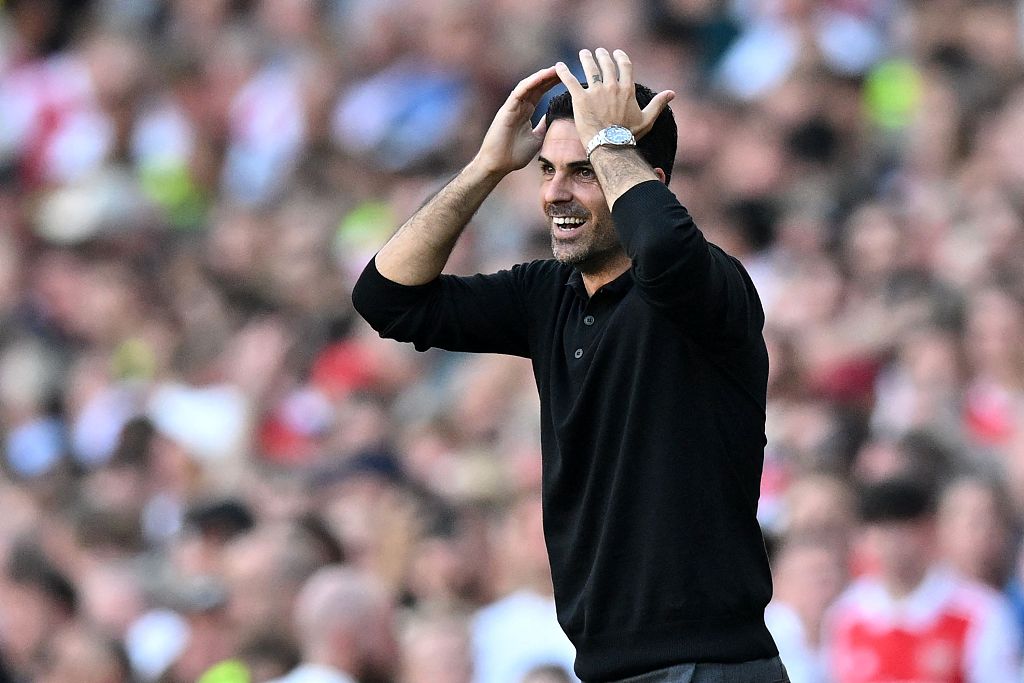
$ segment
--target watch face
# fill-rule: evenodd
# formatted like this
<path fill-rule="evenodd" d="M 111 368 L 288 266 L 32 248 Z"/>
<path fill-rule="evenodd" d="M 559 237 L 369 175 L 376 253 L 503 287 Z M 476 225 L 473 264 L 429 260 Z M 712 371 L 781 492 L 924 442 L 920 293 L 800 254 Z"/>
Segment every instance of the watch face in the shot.
<path fill-rule="evenodd" d="M 629 142 L 633 138 L 631 131 L 624 127 L 609 127 L 606 132 L 606 136 L 609 142 L 616 144 L 624 144 Z"/>

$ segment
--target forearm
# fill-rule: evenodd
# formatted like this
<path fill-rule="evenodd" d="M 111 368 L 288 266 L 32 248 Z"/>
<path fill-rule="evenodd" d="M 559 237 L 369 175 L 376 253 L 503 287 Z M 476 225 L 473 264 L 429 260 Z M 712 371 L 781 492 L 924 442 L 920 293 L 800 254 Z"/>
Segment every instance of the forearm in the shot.
<path fill-rule="evenodd" d="M 440 348 L 455 351 L 488 352 L 529 356 L 528 329 L 528 307 L 523 304 L 523 292 L 528 290 L 526 270 L 518 266 L 492 274 L 467 277 L 443 275 L 423 285 L 411 286 L 399 284 L 381 275 L 371 260 L 355 283 L 352 293 L 353 308 L 383 337 L 413 343 L 417 349 Z"/>
<path fill-rule="evenodd" d="M 440 275 L 460 235 L 475 213 L 500 180 L 503 174 L 488 171 L 474 160 L 440 191 L 406 221 L 379 252 L 375 260 L 378 271 L 387 279 L 405 285 L 419 285 L 432 281 Z"/>
<path fill-rule="evenodd" d="M 709 338 L 741 340 L 759 332 L 763 322 L 763 314 L 754 286 L 739 262 L 720 249 L 708 243 L 688 212 L 664 184 L 657 181 L 646 181 L 634 186 L 619 198 L 612 213 L 616 230 L 623 247 L 632 260 L 635 282 L 643 298 L 655 307 L 687 319 L 702 336 Z"/>
<path fill-rule="evenodd" d="M 615 202 L 620 196 L 633 187 L 648 180 L 657 180 L 658 176 L 644 158 L 633 148 L 606 147 L 596 148 L 589 159 L 599 180 L 609 208 L 613 208 Z"/>
<path fill-rule="evenodd" d="M 544 135 L 544 120 L 534 128 L 530 117 L 544 93 L 560 79 L 553 66 L 538 71 L 519 82 L 497 113 L 486 133 L 476 156 L 462 172 L 409 219 L 377 254 L 375 261 L 378 272 L 391 281 L 406 285 L 427 284 L 440 275 L 461 233 L 485 199 L 507 173 L 524 167 L 539 151 Z"/>

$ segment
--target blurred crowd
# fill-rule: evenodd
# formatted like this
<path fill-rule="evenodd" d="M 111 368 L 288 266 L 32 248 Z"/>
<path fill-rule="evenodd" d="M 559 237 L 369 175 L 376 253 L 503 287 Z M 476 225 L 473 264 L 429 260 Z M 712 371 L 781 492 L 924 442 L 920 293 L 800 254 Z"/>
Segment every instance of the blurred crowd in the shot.
<path fill-rule="evenodd" d="M 930 639 L 917 680 L 944 680 L 943 671 L 961 666 L 975 683 L 1020 680 L 1020 635 L 1024 622 L 1024 161 L 1024 7 L 1009 0 L 0 0 L 0 682 L 183 682 L 552 683 L 571 681 L 573 650 L 556 625 L 540 518 L 538 401 L 528 361 L 428 352 L 381 340 L 351 312 L 349 287 L 374 252 L 423 200 L 471 157 L 491 117 L 519 78 L 587 47 L 625 48 L 645 85 L 674 91 L 680 142 L 672 186 L 709 238 L 743 261 L 764 299 L 771 364 L 765 469 L 759 510 L 777 582 L 769 619 L 794 683 L 869 681 L 891 646 L 868 639 L 857 619 L 908 618 L 901 635 Z M 488 271 L 550 254 L 533 166 L 507 178 L 480 211 L 449 264 L 454 273 Z M 958 600 L 940 636 L 914 632 L 947 598 Z"/>

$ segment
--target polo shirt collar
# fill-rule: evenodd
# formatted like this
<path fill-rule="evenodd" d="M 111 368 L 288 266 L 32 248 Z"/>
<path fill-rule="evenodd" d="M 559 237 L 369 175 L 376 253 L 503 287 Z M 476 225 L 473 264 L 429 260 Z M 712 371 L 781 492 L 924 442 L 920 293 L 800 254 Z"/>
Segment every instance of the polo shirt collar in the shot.
<path fill-rule="evenodd" d="M 631 269 L 627 269 L 615 279 L 600 288 L 597 293 L 601 293 L 602 295 L 618 299 L 625 295 L 633 285 Z M 565 285 L 571 287 L 579 298 L 586 300 L 590 298 L 587 292 L 583 281 L 581 272 L 574 267 Z"/>

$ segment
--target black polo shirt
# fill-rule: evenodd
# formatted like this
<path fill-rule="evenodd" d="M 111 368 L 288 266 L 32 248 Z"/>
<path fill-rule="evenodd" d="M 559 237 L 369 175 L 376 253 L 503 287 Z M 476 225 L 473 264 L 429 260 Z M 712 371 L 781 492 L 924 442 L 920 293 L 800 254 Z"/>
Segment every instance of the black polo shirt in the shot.
<path fill-rule="evenodd" d="M 552 260 L 536 261 L 493 274 L 468 277 L 443 276 L 422 286 L 402 286 L 383 278 L 371 261 L 354 289 L 354 306 L 381 335 L 427 348 L 512 354 L 531 358 L 541 401 L 544 523 L 559 621 L 577 649 L 576 672 L 585 681 L 611 680 L 689 661 L 738 662 L 774 656 L 778 651 L 764 624 L 763 611 L 771 596 L 771 579 L 756 513 L 763 458 L 767 356 L 762 334 L 763 312 L 753 284 L 739 262 L 707 242 L 673 194 L 660 182 L 649 180 L 619 197 L 612 213 L 620 240 L 633 262 L 630 270 L 588 297 L 578 271 Z"/>

